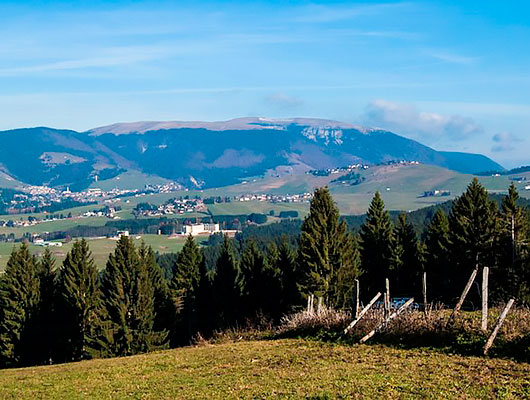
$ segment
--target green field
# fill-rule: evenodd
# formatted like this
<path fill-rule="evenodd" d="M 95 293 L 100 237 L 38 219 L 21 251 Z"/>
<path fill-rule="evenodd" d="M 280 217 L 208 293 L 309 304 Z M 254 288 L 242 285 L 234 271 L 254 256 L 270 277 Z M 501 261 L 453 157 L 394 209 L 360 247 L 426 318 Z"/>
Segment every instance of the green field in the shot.
<path fill-rule="evenodd" d="M 143 189 L 148 184 L 153 185 L 169 183 L 169 180 L 156 176 L 147 174 L 134 170 L 130 170 L 119 175 L 113 178 L 92 183 L 89 187 L 98 188 L 107 191 L 111 190 L 115 188 L 120 189 Z"/>
<path fill-rule="evenodd" d="M 365 179 L 363 183 L 353 186 L 332 181 L 343 174 L 335 174 L 325 177 L 318 177 L 308 174 L 287 175 L 282 177 L 271 177 L 250 179 L 245 183 L 212 189 L 144 195 L 120 198 L 115 204 L 123 209 L 117 214 L 120 219 L 133 219 L 132 210 L 138 203 L 146 202 L 158 205 L 178 196 L 199 196 L 203 198 L 214 196 L 231 196 L 245 194 L 295 194 L 312 191 L 316 187 L 328 185 L 340 210 L 343 215 L 352 215 L 365 213 L 375 192 L 380 191 L 388 210 L 414 210 L 449 200 L 461 194 L 472 179 L 473 175 L 466 175 L 438 167 L 426 165 L 390 165 L 373 167 L 359 172 Z M 227 203 L 208 205 L 209 213 L 189 213 L 181 215 L 168 215 L 167 218 L 207 218 L 211 215 L 237 215 L 255 213 L 269 214 L 272 209 L 276 216 L 282 211 L 298 211 L 300 218 L 306 216 L 309 209 L 309 203 L 273 203 L 257 201 L 240 202 L 234 201 Z M 70 211 L 75 218 L 41 223 L 33 226 L 12 228 L 0 227 L 0 234 L 14 233 L 16 237 L 20 237 L 25 233 L 36 233 L 62 231 L 80 225 L 103 226 L 110 220 L 104 217 L 76 218 L 85 211 L 100 208 L 103 204 L 64 209 L 60 213 L 67 215 Z M 479 177 L 479 179 L 491 193 L 505 193 L 511 182 L 512 177 L 523 176 L 530 180 L 530 173 L 524 173 L 512 176 Z M 451 191 L 451 196 L 443 197 L 422 197 L 423 192 L 435 189 Z M 27 220 L 28 214 L 0 216 L 1 220 Z M 527 183 L 523 182 L 517 186 L 522 197 L 530 197 L 530 190 L 523 189 Z M 139 176 L 131 173 L 123 177 L 135 178 Z M 44 214 L 32 214 L 41 218 Z"/>
<path fill-rule="evenodd" d="M 185 237 L 171 238 L 167 236 L 151 235 L 141 235 L 140 238 L 134 240 L 136 244 L 140 244 L 142 240 L 148 245 L 152 246 L 155 252 L 164 253 L 173 252 L 177 252 L 181 250 L 185 241 Z M 90 239 L 87 239 L 95 261 L 99 268 L 104 268 L 109 253 L 113 251 L 116 244 L 116 240 L 104 238 Z M 13 243 L 0 243 L 0 272 L 4 269 L 14 245 Z M 66 253 L 71 249 L 73 241 L 60 247 L 49 247 L 59 263 L 66 257 Z M 43 247 L 29 244 L 30 251 L 34 254 L 38 256 L 44 251 Z M 208 238 L 204 236 L 196 237 L 198 243 Z"/>
<path fill-rule="evenodd" d="M 423 349 L 405 350 L 377 345 L 344 346 L 301 340 L 274 340 L 230 343 L 183 348 L 130 357 L 87 361 L 69 364 L 0 371 L 0 399 L 70 399 L 85 398 L 96 399 L 125 398 L 148 399 L 266 399 L 271 398 L 326 399 L 345 398 L 490 399 L 494 398 L 517 399 L 530 397 L 530 365 L 503 360 L 449 355 L 438 351 Z"/>
<path fill-rule="evenodd" d="M 309 203 L 271 203 L 260 201 L 234 201 L 229 203 L 224 203 L 209 205 L 208 208 L 213 215 L 239 215 L 255 213 L 262 213 L 268 215 L 272 209 L 277 217 L 281 211 L 298 211 L 300 217 L 304 217 L 309 211 Z"/>

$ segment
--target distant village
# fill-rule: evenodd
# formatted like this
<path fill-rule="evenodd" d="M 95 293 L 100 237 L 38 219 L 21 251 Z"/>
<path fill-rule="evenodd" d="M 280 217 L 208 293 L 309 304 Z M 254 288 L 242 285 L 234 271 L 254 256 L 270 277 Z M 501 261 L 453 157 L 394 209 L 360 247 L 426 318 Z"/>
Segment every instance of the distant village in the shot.
<path fill-rule="evenodd" d="M 121 197 L 146 195 L 146 194 L 169 193 L 184 189 L 182 185 L 173 182 L 161 185 L 146 185 L 144 189 L 114 189 L 106 191 L 99 188 L 91 188 L 78 192 L 71 191 L 69 187 L 63 190 L 52 188 L 45 186 L 28 186 L 20 187 L 15 190 L 8 190 L 4 189 L 1 197 L 4 202 L 4 214 L 15 214 L 37 212 L 44 212 L 55 213 L 61 210 L 72 207 L 98 203 L 102 201 L 111 204 Z"/>

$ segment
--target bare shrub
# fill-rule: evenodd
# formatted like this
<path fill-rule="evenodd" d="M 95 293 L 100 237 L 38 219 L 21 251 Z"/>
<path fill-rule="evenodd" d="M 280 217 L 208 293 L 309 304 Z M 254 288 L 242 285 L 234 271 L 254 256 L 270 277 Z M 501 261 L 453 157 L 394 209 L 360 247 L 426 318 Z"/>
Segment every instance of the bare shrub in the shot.
<path fill-rule="evenodd" d="M 425 312 L 418 310 L 407 310 L 391 321 L 371 340 L 380 343 L 397 344 L 408 347 L 427 346 L 452 348 L 464 353 L 476 353 L 480 351 L 503 308 L 502 306 L 490 309 L 489 316 L 489 332 L 481 332 L 480 325 L 481 313 L 477 311 L 471 312 L 460 312 L 448 326 L 447 322 L 452 311 L 439 305 Z M 320 314 L 316 313 L 301 312 L 286 316 L 282 320 L 278 330 L 279 336 L 306 336 L 333 340 L 339 337 L 350 342 L 356 342 L 373 329 L 381 325 L 384 320 L 384 310 L 380 308 L 371 308 L 346 337 L 342 335 L 343 330 L 353 319 L 350 312 L 325 308 Z M 503 346 L 508 342 L 519 343 L 526 343 L 525 339 L 530 337 L 530 309 L 523 307 L 512 309 L 501 330 L 499 344 Z"/>
<path fill-rule="evenodd" d="M 311 313 L 304 311 L 285 316 L 281 320 L 280 325 L 278 330 L 280 334 L 310 332 L 320 330 L 337 331 L 344 328 L 351 319 L 350 312 L 340 311 L 325 307 L 322 307 L 320 313 Z"/>

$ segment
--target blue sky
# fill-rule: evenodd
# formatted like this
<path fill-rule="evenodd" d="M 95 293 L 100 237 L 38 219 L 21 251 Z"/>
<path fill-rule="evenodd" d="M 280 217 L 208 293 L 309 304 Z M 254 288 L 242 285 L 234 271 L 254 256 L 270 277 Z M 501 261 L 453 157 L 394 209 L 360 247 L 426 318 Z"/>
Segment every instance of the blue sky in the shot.
<path fill-rule="evenodd" d="M 72 2 L 46 1 L 0 2 L 0 129 L 42 125 L 80 130 L 121 121 L 156 120 L 218 120 L 244 116 L 288 117 L 292 116 L 319 117 L 390 129 L 440 150 L 482 152 L 509 167 L 530 163 L 530 5 L 518 1 L 400 2 L 184 2 L 110 1 Z"/>

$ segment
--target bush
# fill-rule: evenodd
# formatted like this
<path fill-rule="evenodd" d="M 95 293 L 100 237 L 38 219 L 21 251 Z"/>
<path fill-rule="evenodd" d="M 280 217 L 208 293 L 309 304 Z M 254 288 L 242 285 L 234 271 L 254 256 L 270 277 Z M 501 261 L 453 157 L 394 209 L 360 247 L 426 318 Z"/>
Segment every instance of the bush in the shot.
<path fill-rule="evenodd" d="M 257 224 L 262 224 L 266 222 L 267 222 L 267 215 L 263 214 L 255 213 L 253 213 L 248 216 L 248 220 Z"/>
<path fill-rule="evenodd" d="M 281 211 L 279 215 L 280 218 L 298 218 L 299 214 L 298 215 L 298 211 Z"/>

